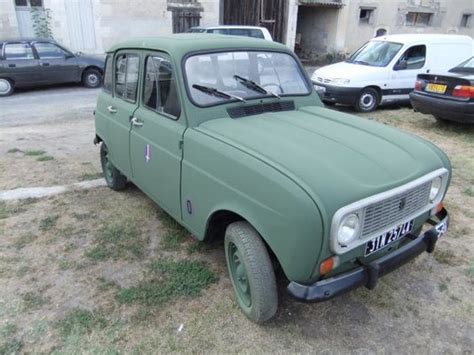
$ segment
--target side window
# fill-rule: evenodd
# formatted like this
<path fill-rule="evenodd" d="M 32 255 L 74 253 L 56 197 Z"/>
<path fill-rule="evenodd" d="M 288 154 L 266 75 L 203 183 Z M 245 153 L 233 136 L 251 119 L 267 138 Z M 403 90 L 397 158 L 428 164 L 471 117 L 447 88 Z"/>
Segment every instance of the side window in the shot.
<path fill-rule="evenodd" d="M 113 63 L 111 55 L 107 55 L 106 60 L 104 77 L 103 90 L 107 92 L 112 92 L 112 63 Z"/>
<path fill-rule="evenodd" d="M 418 45 L 409 48 L 405 52 L 400 59 L 399 62 L 406 61 L 406 69 L 404 70 L 419 69 L 424 66 L 426 58 L 426 45 Z"/>
<path fill-rule="evenodd" d="M 226 29 L 211 29 L 207 30 L 207 33 L 224 34 L 224 35 L 228 34 L 228 30 Z"/>
<path fill-rule="evenodd" d="M 262 39 L 264 39 L 264 36 L 262 31 L 258 29 L 250 29 L 249 31 L 250 33 L 250 37 Z"/>
<path fill-rule="evenodd" d="M 234 28 L 233 29 L 229 29 L 229 34 L 232 35 L 239 36 L 243 36 L 250 37 L 250 31 L 248 29 L 244 29 Z"/>
<path fill-rule="evenodd" d="M 134 54 L 122 54 L 117 57 L 116 61 L 115 74 L 115 95 L 126 100 L 135 102 L 136 100 L 138 80 L 139 63 L 139 59 L 138 55 Z"/>
<path fill-rule="evenodd" d="M 40 59 L 64 59 L 66 55 L 65 56 L 65 52 L 62 49 L 55 45 L 51 43 L 35 43 L 34 46 L 37 52 Z"/>
<path fill-rule="evenodd" d="M 149 56 L 146 61 L 144 87 L 143 102 L 145 106 L 153 110 L 161 113 L 165 113 L 175 118 L 178 118 L 181 112 L 180 102 L 178 97 L 175 77 L 173 69 L 170 62 L 166 59 L 158 56 Z"/>
<path fill-rule="evenodd" d="M 23 43 L 8 43 L 5 45 L 5 49 L 4 51 L 6 60 L 23 60 L 34 59 L 34 57 L 32 49 L 29 44 Z"/>

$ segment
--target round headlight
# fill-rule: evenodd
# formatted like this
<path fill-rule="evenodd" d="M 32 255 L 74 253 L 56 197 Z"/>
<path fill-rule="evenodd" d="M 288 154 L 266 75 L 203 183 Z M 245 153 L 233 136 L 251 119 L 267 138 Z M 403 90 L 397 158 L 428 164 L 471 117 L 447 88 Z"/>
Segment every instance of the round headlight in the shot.
<path fill-rule="evenodd" d="M 429 198 L 430 200 L 431 201 L 435 200 L 441 190 L 442 181 L 441 177 L 437 177 L 432 181 L 431 186 Z"/>
<path fill-rule="evenodd" d="M 353 213 L 348 215 L 343 218 L 339 226 L 337 235 L 337 239 L 340 245 L 347 245 L 354 240 L 357 236 L 360 224 L 360 221 L 358 215 Z"/>

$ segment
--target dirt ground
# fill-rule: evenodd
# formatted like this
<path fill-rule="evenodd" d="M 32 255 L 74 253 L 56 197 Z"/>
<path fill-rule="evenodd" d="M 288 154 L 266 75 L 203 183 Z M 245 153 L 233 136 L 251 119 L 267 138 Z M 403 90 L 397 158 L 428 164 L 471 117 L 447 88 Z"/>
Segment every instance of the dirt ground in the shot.
<path fill-rule="evenodd" d="M 451 228 L 438 244 L 434 254 L 425 254 L 382 279 L 374 291 L 360 289 L 325 303 L 317 304 L 299 303 L 287 296 L 283 277 L 279 282 L 279 310 L 275 318 L 261 327 L 251 323 L 238 310 L 227 274 L 222 244 L 204 245 L 195 241 L 133 185 L 119 193 L 104 187 L 46 198 L 0 203 L 0 353 L 33 352 L 87 353 L 226 352 L 417 353 L 471 353 L 474 348 L 474 160 L 474 128 L 449 124 L 440 124 L 430 117 L 415 113 L 408 107 L 390 107 L 363 116 L 420 136 L 438 145 L 449 155 L 453 165 L 453 179 L 445 203 L 451 214 Z M 63 103 L 54 120 L 30 117 L 26 111 L 13 123 L 0 114 L 0 191 L 20 187 L 49 186 L 93 179 L 101 176 L 98 149 L 92 145 L 94 95 L 86 93 L 76 106 L 66 101 L 78 99 L 73 89 L 64 87 Z M 47 90 L 25 95 L 47 95 Z M 20 95 L 11 97 L 19 102 Z M 63 110 L 69 106 L 70 115 Z"/>

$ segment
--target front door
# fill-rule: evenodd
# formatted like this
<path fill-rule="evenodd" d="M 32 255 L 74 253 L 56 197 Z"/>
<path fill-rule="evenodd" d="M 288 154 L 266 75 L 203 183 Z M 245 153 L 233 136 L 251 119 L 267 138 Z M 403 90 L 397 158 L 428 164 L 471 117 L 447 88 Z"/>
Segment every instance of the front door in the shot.
<path fill-rule="evenodd" d="M 389 90 L 385 90 L 388 95 L 396 96 L 408 98 L 408 94 L 414 89 L 416 78 L 418 74 L 426 71 L 426 45 L 416 45 L 409 48 L 400 56 L 392 70 L 392 72 Z"/>
<path fill-rule="evenodd" d="M 72 54 L 67 52 L 55 44 L 46 42 L 35 42 L 34 47 L 38 56 L 44 83 L 52 84 L 74 82 L 79 80 L 79 70 L 77 60 Z"/>
<path fill-rule="evenodd" d="M 181 219 L 180 200 L 180 181 L 182 154 L 182 137 L 187 125 L 181 114 L 181 108 L 174 71 L 168 56 L 162 53 L 150 52 L 143 57 L 144 68 L 143 77 L 142 104 L 132 117 L 132 126 L 130 138 L 131 142 L 131 161 L 133 173 L 133 181 L 175 219 Z"/>
<path fill-rule="evenodd" d="M 41 82 L 41 74 L 38 60 L 34 55 L 32 48 L 27 42 L 10 42 L 4 45 L 4 56 L 5 60 L 3 70 L 4 74 L 3 76 L 10 78 L 14 81 L 16 86 L 28 86 L 37 84 Z"/>
<path fill-rule="evenodd" d="M 130 152 L 130 139 L 131 119 L 138 105 L 137 101 L 138 93 L 137 95 L 140 62 L 140 58 L 138 52 L 130 52 L 119 52 L 115 55 L 114 62 L 114 95 L 110 100 L 110 104 L 107 108 L 106 113 L 109 119 L 107 128 L 108 136 L 108 145 L 110 158 L 115 167 L 128 177 L 131 177 Z"/>

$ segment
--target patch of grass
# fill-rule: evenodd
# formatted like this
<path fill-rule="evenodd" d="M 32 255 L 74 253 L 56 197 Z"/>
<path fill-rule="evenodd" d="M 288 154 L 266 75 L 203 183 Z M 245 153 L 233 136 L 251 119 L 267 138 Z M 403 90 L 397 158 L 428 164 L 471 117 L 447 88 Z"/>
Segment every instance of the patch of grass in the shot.
<path fill-rule="evenodd" d="M 465 271 L 465 275 L 470 278 L 473 279 L 474 279 L 474 264 L 470 265 Z"/>
<path fill-rule="evenodd" d="M 79 181 L 95 180 L 96 179 L 103 178 L 103 173 L 84 173 L 86 174 L 82 174 L 79 178 Z"/>
<path fill-rule="evenodd" d="M 151 264 L 151 270 L 152 278 L 134 287 L 120 289 L 116 296 L 120 303 L 137 303 L 152 306 L 157 306 L 174 299 L 185 296 L 192 297 L 199 296 L 202 290 L 218 280 L 218 278 L 205 262 L 198 261 L 182 260 L 184 261 L 158 260 Z"/>
<path fill-rule="evenodd" d="M 17 239 L 15 240 L 14 245 L 18 250 L 22 249 L 29 244 L 36 240 L 37 237 L 38 236 L 30 232 L 25 234 L 24 234 Z"/>
<path fill-rule="evenodd" d="M 23 302 L 23 310 L 26 311 L 36 310 L 40 308 L 45 304 L 47 303 L 47 299 L 42 296 L 38 293 L 34 292 L 27 292 L 21 295 Z"/>
<path fill-rule="evenodd" d="M 159 216 L 160 221 L 165 229 L 165 233 L 162 238 L 160 243 L 163 249 L 168 250 L 177 250 L 180 246 L 186 239 L 188 233 L 183 227 L 164 211 L 160 211 Z"/>
<path fill-rule="evenodd" d="M 22 152 L 20 149 L 16 148 L 12 148 L 8 150 L 7 153 L 13 153 Z"/>
<path fill-rule="evenodd" d="M 445 249 L 439 249 L 439 248 L 435 250 L 434 254 L 434 258 L 440 263 L 448 265 L 455 265 L 456 263 L 456 258 L 455 254 L 451 250 Z"/>
<path fill-rule="evenodd" d="M 8 204 L 4 201 L 0 201 L 0 219 L 5 219 L 15 214 L 24 212 L 27 210 L 23 207 L 24 203 L 22 203 L 14 205 Z"/>
<path fill-rule="evenodd" d="M 471 197 L 474 197 L 474 186 L 470 186 L 463 191 L 464 193 L 465 194 Z"/>
<path fill-rule="evenodd" d="M 107 225 L 100 231 L 96 237 L 94 248 L 86 252 L 86 256 L 97 261 L 103 261 L 111 258 L 116 259 L 141 259 L 145 254 L 149 239 L 148 235 L 143 234 L 134 221 L 131 220 Z"/>
<path fill-rule="evenodd" d="M 53 216 L 49 216 L 45 218 L 40 221 L 40 225 L 39 227 L 41 231 L 46 231 L 50 230 L 55 227 L 59 218 L 59 215 L 55 215 Z"/>
<path fill-rule="evenodd" d="M 16 333 L 17 329 L 17 327 L 15 324 L 7 322 L 7 323 L 3 325 L 0 329 L 0 333 L 3 338 L 7 338 L 11 336 Z"/>
<path fill-rule="evenodd" d="M 75 267 L 75 263 L 72 261 L 62 258 L 59 262 L 59 268 L 64 271 L 67 270 L 71 269 Z"/>
<path fill-rule="evenodd" d="M 100 312 L 93 312 L 88 310 L 80 309 L 74 309 L 62 319 L 56 323 L 56 327 L 59 329 L 60 333 L 63 337 L 67 337 L 73 334 L 83 334 L 90 333 L 93 329 L 97 328 L 101 328 L 106 327 L 107 323 L 106 319 L 102 316 Z"/>
<path fill-rule="evenodd" d="M 73 212 L 72 215 L 75 219 L 79 221 L 83 221 L 91 219 L 94 217 L 94 214 L 90 212 L 82 213 Z"/>
<path fill-rule="evenodd" d="M 0 344 L 0 354 L 16 354 L 20 353 L 21 349 L 22 349 L 23 345 L 22 341 L 18 339 L 12 339 L 2 344 Z"/>
<path fill-rule="evenodd" d="M 35 159 L 38 161 L 47 161 L 54 160 L 54 157 L 47 155 L 41 155 L 43 156 L 39 156 L 39 157 Z"/>
<path fill-rule="evenodd" d="M 97 280 L 99 281 L 99 285 L 98 287 L 99 291 L 104 292 L 118 287 L 117 283 L 111 280 L 107 280 L 107 279 L 103 277 L 99 277 Z"/>
<path fill-rule="evenodd" d="M 25 156 L 40 156 L 45 154 L 46 152 L 43 150 L 27 150 L 24 152 Z"/>
<path fill-rule="evenodd" d="M 448 288 L 448 287 L 446 283 L 441 283 L 437 285 L 439 286 L 438 287 L 441 292 L 443 292 L 449 289 Z"/>
<path fill-rule="evenodd" d="M 206 242 L 193 241 L 192 243 L 188 244 L 186 250 L 188 254 L 200 253 L 210 249 L 210 248 L 209 244 L 204 243 Z"/>

